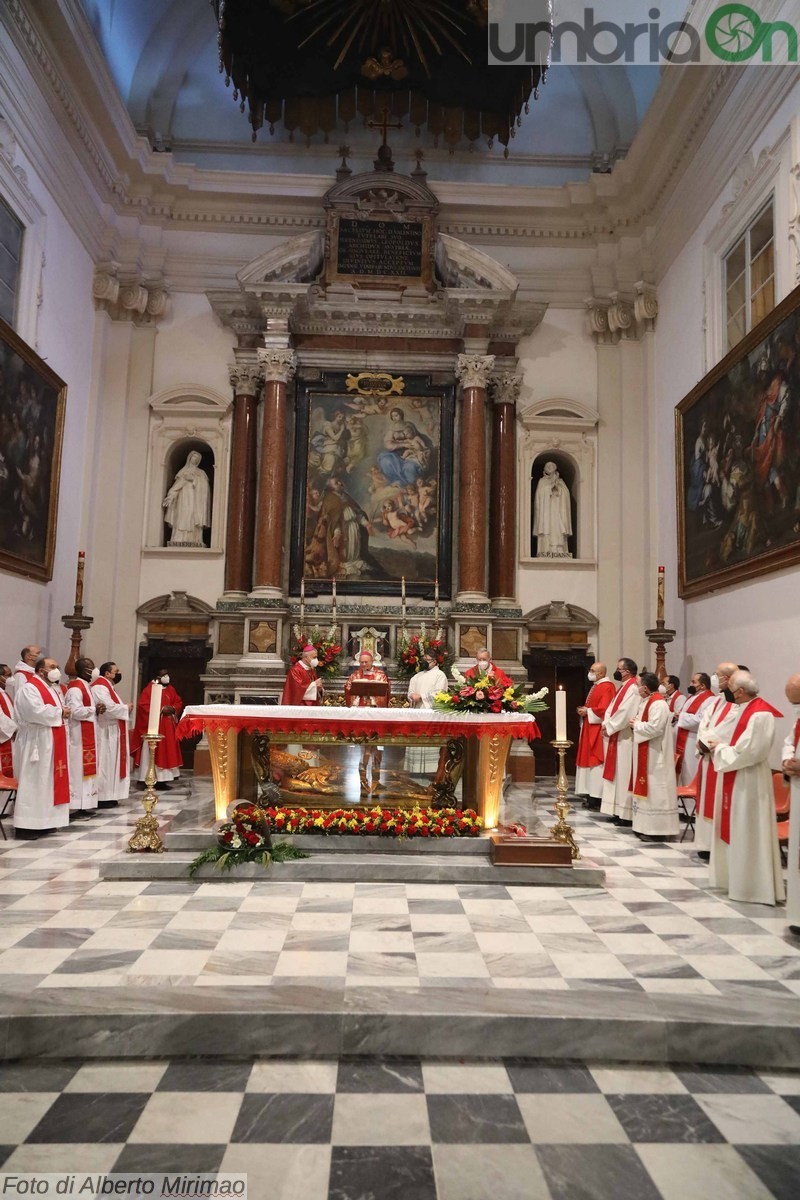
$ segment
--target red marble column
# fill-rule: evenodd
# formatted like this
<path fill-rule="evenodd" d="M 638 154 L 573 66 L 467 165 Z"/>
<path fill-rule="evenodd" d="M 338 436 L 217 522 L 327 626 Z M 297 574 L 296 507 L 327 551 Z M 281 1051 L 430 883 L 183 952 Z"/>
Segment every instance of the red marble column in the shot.
<path fill-rule="evenodd" d="M 490 516 L 491 536 L 489 546 L 489 595 L 492 600 L 508 607 L 515 606 L 517 546 L 517 510 L 516 407 L 521 381 L 517 375 L 507 374 L 496 380 L 493 387 Z"/>
<path fill-rule="evenodd" d="M 252 579 L 253 546 L 255 527 L 257 439 L 257 393 L 260 386 L 261 374 L 256 362 L 238 363 L 230 368 L 229 377 L 234 391 L 231 460 L 228 499 L 225 575 L 225 594 L 246 596 L 250 591 Z"/>
<path fill-rule="evenodd" d="M 479 603 L 487 600 L 486 585 L 487 498 L 485 409 L 489 374 L 494 363 L 494 356 L 463 354 L 458 357 L 456 373 L 462 387 L 461 402 L 459 501 L 457 516 L 458 530 L 458 588 L 455 603 Z"/>
<path fill-rule="evenodd" d="M 295 356 L 292 350 L 268 348 L 258 352 L 265 379 L 262 419 L 262 437 L 258 479 L 257 520 L 255 547 L 254 592 L 265 596 L 282 597 L 283 542 L 286 512 L 288 467 L 287 386 L 295 372 Z"/>

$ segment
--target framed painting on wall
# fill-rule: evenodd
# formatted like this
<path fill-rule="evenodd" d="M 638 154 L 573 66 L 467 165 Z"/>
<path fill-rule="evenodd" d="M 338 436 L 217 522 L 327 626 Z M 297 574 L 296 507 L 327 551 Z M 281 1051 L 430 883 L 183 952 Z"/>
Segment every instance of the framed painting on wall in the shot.
<path fill-rule="evenodd" d="M 335 578 L 338 594 L 399 595 L 403 578 L 408 596 L 433 598 L 437 579 L 441 598 L 450 597 L 451 569 L 453 424 L 453 386 L 433 384 L 428 377 L 396 376 L 379 372 L 354 375 L 324 373 L 320 381 L 298 380 L 290 573 L 290 590 L 296 594 L 303 579 L 307 595 L 329 590 Z"/>
<path fill-rule="evenodd" d="M 797 451 L 800 434 L 800 291 L 798 287 L 742 340 L 676 407 L 677 498 L 679 549 L 679 595 L 684 598 L 701 595 L 800 562 L 800 456 Z"/>
<path fill-rule="evenodd" d="M 5 321 L 0 320 L 0 569 L 41 581 L 52 579 L 55 546 L 63 428 L 67 386 L 38 355 L 24 343 Z"/>

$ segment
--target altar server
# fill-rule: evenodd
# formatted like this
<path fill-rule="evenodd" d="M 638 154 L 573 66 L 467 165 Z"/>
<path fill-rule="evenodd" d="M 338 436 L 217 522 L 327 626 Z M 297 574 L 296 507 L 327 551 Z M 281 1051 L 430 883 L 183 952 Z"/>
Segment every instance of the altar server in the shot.
<path fill-rule="evenodd" d="M 624 657 L 619 659 L 613 678 L 622 684 L 605 713 L 603 721 L 603 732 L 607 739 L 603 777 L 603 789 L 601 807 L 602 814 L 615 822 L 630 825 L 632 821 L 632 805 L 629 788 L 633 743 L 633 736 L 630 722 L 638 710 L 640 699 L 637 688 L 637 665 L 634 660 Z"/>
<path fill-rule="evenodd" d="M 70 785 L 70 811 L 72 816 L 88 818 L 96 809 L 98 800 L 96 714 L 95 700 L 90 687 L 95 667 L 94 661 L 87 657 L 80 657 L 75 664 L 76 678 L 70 681 L 65 696 L 65 706 L 70 709 L 71 717 L 68 727 L 68 742 Z"/>
<path fill-rule="evenodd" d="M 786 683 L 786 696 L 792 708 L 793 724 L 782 748 L 782 768 L 785 775 L 790 779 L 791 795 L 790 829 L 788 852 L 787 887 L 787 918 L 791 931 L 800 935 L 800 674 L 793 674 Z"/>
<path fill-rule="evenodd" d="M 70 720 L 70 709 L 66 707 L 59 686 L 61 675 L 58 665 L 52 658 L 42 658 L 37 661 L 33 675 L 18 685 L 14 708 L 14 718 L 18 726 L 13 752 L 14 772 L 19 784 L 15 806 L 14 825 L 16 838 L 34 838 L 68 824 L 70 796 L 66 723 Z"/>
<path fill-rule="evenodd" d="M 774 806 L 772 779 L 768 760 L 775 734 L 775 717 L 783 715 L 758 696 L 758 684 L 748 673 L 736 671 L 730 679 L 730 688 L 737 710 L 736 722 L 728 745 L 711 736 L 707 744 L 713 753 L 714 768 L 722 778 L 721 795 L 715 808 L 710 867 L 710 886 L 727 890 L 730 900 L 773 905 L 785 898 Z"/>
<path fill-rule="evenodd" d="M 466 679 L 472 679 L 486 675 L 490 675 L 494 677 L 498 685 L 505 687 L 512 685 L 513 680 L 492 662 L 490 652 L 485 646 L 476 651 L 475 664 L 466 670 L 464 674 Z"/>
<path fill-rule="evenodd" d="M 438 665 L 435 656 L 429 652 L 423 654 L 424 668 L 412 676 L 408 684 L 408 697 L 411 708 L 432 709 L 435 695 L 439 692 L 447 691 L 448 686 L 447 677 Z M 433 742 L 429 745 L 408 746 L 405 751 L 404 760 L 404 769 L 413 775 L 425 775 L 438 771 L 441 749 L 439 743 Z"/>
<path fill-rule="evenodd" d="M 709 861 L 713 832 L 714 808 L 721 784 L 713 763 L 713 757 L 707 749 L 708 738 L 714 738 L 718 744 L 728 744 L 737 718 L 738 710 L 728 690 L 730 677 L 737 669 L 737 665 L 731 661 L 718 664 L 715 672 L 720 692 L 715 698 L 712 704 L 704 708 L 697 734 L 696 747 L 700 769 L 695 818 L 695 851 L 702 860 Z"/>
<path fill-rule="evenodd" d="M 674 768 L 683 787 L 692 782 L 697 772 L 698 764 L 696 752 L 697 734 L 704 713 L 714 702 L 710 676 L 703 672 L 696 672 L 692 677 L 688 690 L 689 698 L 678 716 L 675 744 L 675 761 Z"/>
<path fill-rule="evenodd" d="M 641 699 L 639 710 L 630 723 L 633 734 L 633 748 L 631 778 L 630 782 L 634 832 L 641 838 L 677 837 L 679 833 L 679 822 L 673 746 L 673 736 L 671 716 L 666 698 L 660 693 L 658 677 L 651 672 L 643 672 L 639 678 L 638 694 Z"/>
<path fill-rule="evenodd" d="M 349 707 L 388 707 L 391 693 L 391 686 L 385 671 L 375 667 L 372 652 L 363 649 L 359 655 L 359 665 L 349 676 L 344 685 L 345 704 Z M 365 743 L 362 747 L 359 769 L 361 791 L 376 792 L 380 785 L 380 776 L 383 748 Z M 368 697 L 354 694 L 352 684 L 358 680 L 381 684 L 383 688 L 382 694 Z M 366 776 L 371 763 L 369 784 Z"/>
<path fill-rule="evenodd" d="M 681 711 L 687 702 L 688 698 L 685 694 L 680 691 L 680 678 L 674 675 L 667 675 L 658 689 L 665 695 L 672 718 L 673 725 L 676 721 Z"/>
<path fill-rule="evenodd" d="M 98 807 L 103 808 L 113 807 L 128 797 L 130 785 L 128 722 L 131 706 L 121 701 L 116 689 L 123 678 L 115 662 L 101 663 L 99 674 L 92 684 L 92 691 L 95 698 L 97 713 L 98 763 Z"/>
<path fill-rule="evenodd" d="M 280 703 L 287 705 L 302 705 L 311 706 L 321 704 L 323 693 L 322 682 L 316 671 L 319 663 L 315 646 L 309 642 L 303 648 L 300 659 L 290 668 L 286 678 Z"/>
<path fill-rule="evenodd" d="M 15 700 L 17 690 L 23 682 L 27 682 L 35 672 L 35 663 L 40 659 L 42 652 L 38 645 L 30 645 L 23 648 L 20 652 L 20 659 L 15 666 L 7 685 L 7 691 L 12 700 Z"/>
<path fill-rule="evenodd" d="M 8 682 L 11 676 L 11 669 L 6 663 L 0 663 L 0 774 L 13 778 L 12 747 L 13 739 L 17 729 L 13 716 L 13 702 L 9 697 L 6 690 Z"/>
<path fill-rule="evenodd" d="M 615 686 L 607 676 L 607 668 L 603 662 L 594 662 L 587 676 L 591 686 L 584 705 L 578 707 L 577 712 L 581 719 L 581 724 L 577 750 L 575 791 L 577 795 L 584 798 L 585 807 L 600 809 L 603 789 L 603 769 L 605 758 L 605 748 L 602 725 L 604 716 L 615 696 Z"/>
<path fill-rule="evenodd" d="M 159 729 L 162 739 L 157 745 L 155 760 L 157 782 L 155 786 L 159 790 L 168 790 L 171 782 L 179 779 L 182 759 L 176 735 L 177 722 L 183 707 L 183 702 L 170 681 L 170 677 L 165 667 L 159 667 L 155 679 L 146 685 L 139 697 L 135 723 L 131 738 L 131 751 L 134 763 L 138 768 L 138 781 L 145 781 L 149 763 L 149 745 L 146 740 L 153 683 L 160 682 L 162 689 Z"/>

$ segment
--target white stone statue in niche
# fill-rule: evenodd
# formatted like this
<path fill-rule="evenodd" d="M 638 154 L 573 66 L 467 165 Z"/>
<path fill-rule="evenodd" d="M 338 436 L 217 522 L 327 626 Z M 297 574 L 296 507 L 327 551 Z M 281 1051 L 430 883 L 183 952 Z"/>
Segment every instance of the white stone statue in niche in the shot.
<path fill-rule="evenodd" d="M 537 538 L 537 558 L 572 558 L 567 539 L 572 534 L 571 499 L 569 488 L 560 476 L 555 462 L 549 461 L 544 464 L 544 473 L 537 486 L 534 499 L 533 533 Z"/>
<path fill-rule="evenodd" d="M 203 546 L 203 529 L 211 525 L 211 496 L 208 474 L 200 467 L 201 453 L 192 450 L 188 455 L 185 465 L 179 470 L 163 502 L 166 523 L 171 526 L 171 534 L 167 545 L 172 546 Z"/>

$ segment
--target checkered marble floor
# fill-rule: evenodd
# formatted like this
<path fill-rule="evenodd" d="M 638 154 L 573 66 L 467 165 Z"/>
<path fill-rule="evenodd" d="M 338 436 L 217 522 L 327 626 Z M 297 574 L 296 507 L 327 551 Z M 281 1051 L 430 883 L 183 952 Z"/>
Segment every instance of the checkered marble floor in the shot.
<path fill-rule="evenodd" d="M 134 797 L 128 807 L 100 814 L 38 842 L 0 842 L 0 995 L 38 990 L 278 985 L 335 987 L 519 989 L 533 991 L 620 991 L 715 997 L 800 996 L 800 940 L 789 932 L 783 909 L 733 903 L 708 888 L 708 868 L 692 854 L 691 844 L 641 843 L 631 834 L 577 808 L 573 818 L 585 859 L 606 868 L 605 889 L 438 884 L 288 883 L 237 881 L 192 882 L 98 881 L 99 864 L 123 846 L 136 812 Z M 179 816 L 186 798 L 164 795 L 158 810 L 167 823 Z M 508 809 L 525 818 L 530 799 L 517 788 Z"/>
<path fill-rule="evenodd" d="M 771 1200 L 796 1200 L 800 1166 L 800 1073 L 758 1073 L 745 1068 L 641 1067 L 512 1059 L 474 1062 L 408 1059 L 280 1060 L 19 1062 L 0 1073 L 0 1174 L 26 1172 L 246 1172 L 251 1200 L 615 1200 Z"/>

